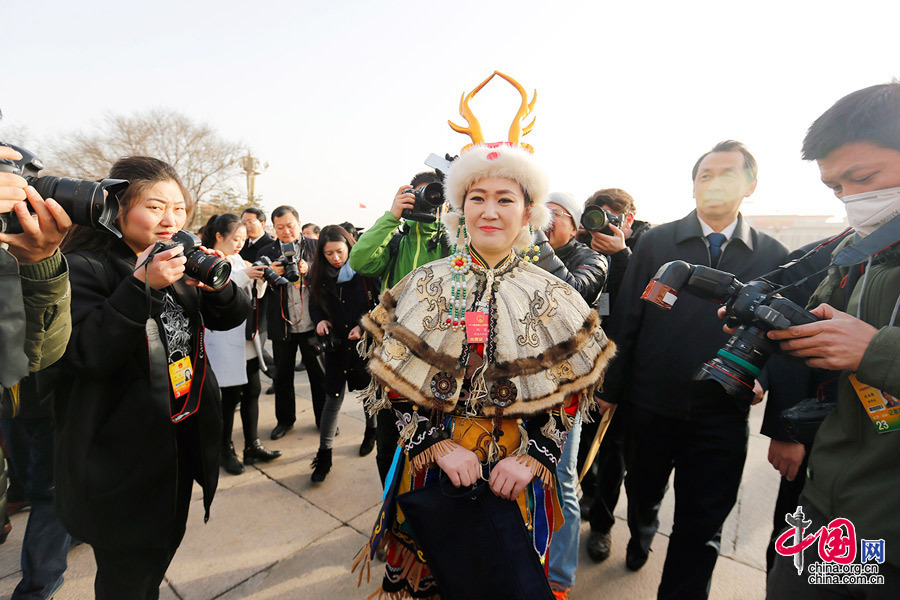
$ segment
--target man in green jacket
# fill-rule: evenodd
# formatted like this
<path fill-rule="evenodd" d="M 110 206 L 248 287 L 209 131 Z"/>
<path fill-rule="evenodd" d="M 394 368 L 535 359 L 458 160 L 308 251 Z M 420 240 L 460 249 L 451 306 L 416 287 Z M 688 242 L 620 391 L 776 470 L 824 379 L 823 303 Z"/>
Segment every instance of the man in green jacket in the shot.
<path fill-rule="evenodd" d="M 0 405 L 6 426 L 20 409 L 20 381 L 29 374 L 50 366 L 64 354 L 71 331 L 70 295 L 66 262 L 58 248 L 72 222 L 60 205 L 51 199 L 44 200 L 21 176 L 0 171 L 0 213 L 15 213 L 22 225 L 22 234 L 0 234 Z M 52 473 L 39 473 L 40 466 L 52 462 L 35 458 L 39 450 L 33 448 L 13 454 L 29 502 L 32 506 L 22 550 L 22 579 L 13 593 L 13 597 L 47 598 L 61 585 L 70 538 L 55 516 L 52 504 Z M 6 516 L 6 473 L 0 476 L 0 513 L 5 519 L 0 533 L 1 544 L 12 528 Z M 0 146 L 0 159 L 21 160 L 21 154 L 5 146 Z M 45 452 L 52 452 L 52 441 L 47 435 Z M 46 552 L 52 544 L 52 557 Z M 0 451 L 0 465 L 4 459 Z M 29 215 L 29 205 L 34 215 Z"/>
<path fill-rule="evenodd" d="M 870 260 L 847 268 L 832 267 L 808 304 L 820 322 L 768 333 L 771 339 L 781 341 L 781 349 L 805 360 L 809 366 L 839 371 L 838 405 L 820 426 L 810 456 L 806 482 L 797 512 L 785 517 L 789 528 L 776 543 L 777 558 L 768 582 L 768 598 L 900 598 L 900 469 L 900 413 L 893 398 L 900 396 L 900 328 L 897 321 L 900 304 L 900 240 L 892 236 Z M 814 122 L 804 141 L 803 158 L 817 161 L 823 181 L 845 205 L 849 223 L 856 233 L 840 244 L 834 254 L 884 227 L 898 227 L 890 220 L 900 214 L 900 82 L 864 88 L 843 98 Z M 874 570 L 850 584 L 837 569 L 862 568 Z M 803 551 L 801 540 L 814 541 Z"/>
<path fill-rule="evenodd" d="M 443 237 L 443 226 L 439 220 L 429 223 L 401 219 L 403 210 L 413 208 L 415 198 L 412 191 L 434 182 L 440 182 L 440 178 L 433 172 L 422 172 L 413 177 L 410 185 L 401 187 L 394 198 L 390 210 L 385 212 L 360 238 L 351 250 L 349 261 L 351 268 L 362 275 L 382 278 L 382 291 L 390 289 L 408 273 L 418 267 L 443 257 L 447 256 L 446 243 Z"/>
<path fill-rule="evenodd" d="M 386 212 L 365 232 L 351 249 L 349 260 L 351 268 L 362 275 L 382 278 L 382 293 L 392 287 L 415 268 L 441 258 L 449 254 L 443 234 L 443 226 L 439 219 L 431 223 L 408 220 L 404 222 L 401 217 L 404 210 L 413 208 L 415 199 L 412 191 L 434 182 L 440 182 L 439 176 L 433 172 L 423 172 L 414 176 L 409 186 L 401 186 L 394 198 L 390 210 Z M 391 463 L 398 439 L 393 412 L 385 409 L 377 418 L 376 442 L 377 450 L 376 461 L 383 484 Z"/>

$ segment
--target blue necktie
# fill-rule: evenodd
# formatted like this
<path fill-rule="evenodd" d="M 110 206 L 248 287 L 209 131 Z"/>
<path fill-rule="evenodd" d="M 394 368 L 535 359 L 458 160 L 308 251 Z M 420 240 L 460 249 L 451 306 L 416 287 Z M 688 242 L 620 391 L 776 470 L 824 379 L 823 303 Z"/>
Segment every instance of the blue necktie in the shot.
<path fill-rule="evenodd" d="M 725 234 L 713 232 L 709 234 L 707 238 L 709 242 L 709 250 L 711 261 L 711 266 L 716 267 L 722 252 L 722 246 L 726 239 Z"/>

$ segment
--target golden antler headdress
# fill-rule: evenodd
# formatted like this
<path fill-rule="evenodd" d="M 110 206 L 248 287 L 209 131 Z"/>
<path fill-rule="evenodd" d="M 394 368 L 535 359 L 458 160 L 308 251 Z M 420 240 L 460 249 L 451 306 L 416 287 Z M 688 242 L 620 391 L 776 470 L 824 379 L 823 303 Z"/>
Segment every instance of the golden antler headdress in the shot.
<path fill-rule="evenodd" d="M 548 194 L 548 182 L 544 171 L 533 157 L 533 149 L 530 145 L 521 143 L 521 138 L 532 130 L 535 123 L 534 118 L 528 125 L 522 125 L 534 108 L 536 101 L 536 90 L 529 103 L 525 88 L 508 75 L 495 71 L 468 94 L 463 94 L 460 103 L 460 113 L 469 126 L 463 127 L 447 121 L 455 131 L 469 135 L 474 143 L 463 147 L 460 157 L 452 162 L 444 182 L 445 196 L 453 209 L 447 213 L 444 219 L 451 245 L 458 241 L 452 238 L 458 230 L 466 192 L 476 182 L 484 178 L 499 177 L 513 180 L 521 186 L 526 196 L 530 213 L 529 224 L 533 230 L 542 229 L 549 223 L 549 212 L 544 205 Z M 510 128 L 507 142 L 486 143 L 479 123 L 468 103 L 495 75 L 504 79 L 515 87 L 521 94 L 521 105 Z M 526 226 L 514 245 L 521 250 L 533 243 L 531 234 Z"/>
<path fill-rule="evenodd" d="M 485 143 L 480 124 L 471 109 L 469 104 L 476 94 L 495 76 L 500 76 L 516 88 L 521 96 L 521 104 L 509 130 L 508 143 L 514 145 L 520 145 L 533 153 L 533 149 L 530 145 L 521 143 L 521 138 L 532 130 L 535 124 L 536 118 L 523 128 L 522 124 L 533 110 L 536 102 L 536 89 L 529 103 L 524 87 L 511 77 L 499 71 L 495 71 L 468 94 L 463 93 L 460 102 L 460 115 L 466 120 L 468 127 L 462 127 L 448 120 L 450 127 L 456 132 L 469 135 L 474 143 L 464 147 L 463 151 L 473 146 Z"/>

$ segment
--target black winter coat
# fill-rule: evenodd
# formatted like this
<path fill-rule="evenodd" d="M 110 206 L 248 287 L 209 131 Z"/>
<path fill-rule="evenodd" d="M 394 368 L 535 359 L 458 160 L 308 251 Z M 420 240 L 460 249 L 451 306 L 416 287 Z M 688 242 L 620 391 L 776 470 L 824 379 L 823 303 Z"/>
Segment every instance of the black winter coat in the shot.
<path fill-rule="evenodd" d="M 607 328 L 608 335 L 617 345 L 617 355 L 611 364 L 604 383 L 603 399 L 615 403 L 627 400 L 667 417 L 688 418 L 698 399 L 692 392 L 691 378 L 699 366 L 713 358 L 730 336 L 721 329 L 725 322 L 717 317 L 717 305 L 683 292 L 671 310 L 664 310 L 640 299 L 647 284 L 663 264 L 676 260 L 709 266 L 711 261 L 696 212 L 692 212 L 681 220 L 656 226 L 643 234 L 630 261 Z M 772 237 L 752 229 L 740 214 L 734 234 L 722 253 L 717 268 L 733 274 L 744 284 L 774 269 L 786 261 L 788 254 L 787 248 Z M 722 403 L 730 399 L 722 393 Z"/>
<path fill-rule="evenodd" d="M 288 293 L 287 286 L 281 287 L 270 287 L 265 297 L 264 308 L 266 316 L 267 332 L 270 339 L 274 341 L 284 341 L 290 337 L 290 325 L 282 316 L 288 314 Z M 296 241 L 300 247 L 299 258 L 307 262 L 311 269 L 314 259 L 317 246 L 317 240 L 302 236 Z M 264 248 L 260 255 L 268 256 L 273 262 L 277 262 L 282 256 L 280 242 L 276 239 L 274 243 Z"/>
<path fill-rule="evenodd" d="M 339 389 L 331 389 L 331 384 L 337 381 L 329 371 L 340 367 L 346 376 L 347 387 L 349 391 L 364 389 L 370 380 L 364 360 L 356 350 L 356 342 L 347 338 L 351 329 L 359 324 L 360 318 L 377 304 L 381 280 L 356 273 L 351 280 L 338 284 L 333 281 L 326 283 L 315 301 L 310 303 L 310 315 L 315 326 L 323 319 L 332 323 L 332 331 L 341 343 L 341 348 L 333 353 L 328 353 L 324 356 L 326 369 L 326 393 L 339 393 Z M 339 388 L 343 389 L 342 379 Z"/>
<path fill-rule="evenodd" d="M 189 465 L 192 478 L 202 486 L 207 519 L 217 484 L 222 421 L 218 384 L 197 341 L 204 326 L 218 331 L 233 328 L 247 318 L 250 304 L 233 282 L 218 292 L 202 292 L 179 281 L 167 288 L 189 318 L 195 364 L 191 395 L 201 394 L 198 411 L 174 425 L 171 420 L 170 403 L 180 409 L 184 398 L 173 401 L 166 372 L 150 372 L 151 358 L 146 330 L 148 303 L 143 284 L 131 275 L 137 258 L 124 243 L 118 242 L 108 256 L 78 252 L 67 255 L 71 272 L 73 333 L 65 356 L 54 402 L 56 505 L 60 518 L 74 538 L 106 548 L 168 548 L 183 523 L 176 522 L 176 487 L 179 465 Z M 151 290 L 150 311 L 164 340 L 164 328 L 159 321 L 164 305 L 165 291 Z"/>
<path fill-rule="evenodd" d="M 536 265 L 572 286 L 585 300 L 589 305 L 593 305 L 603 290 L 606 281 L 608 269 L 608 260 L 606 256 L 595 251 L 588 246 L 577 241 L 573 238 L 566 244 L 555 250 L 550 245 L 545 233 L 537 230 L 534 237 L 535 244 L 540 248 L 540 258 Z"/>

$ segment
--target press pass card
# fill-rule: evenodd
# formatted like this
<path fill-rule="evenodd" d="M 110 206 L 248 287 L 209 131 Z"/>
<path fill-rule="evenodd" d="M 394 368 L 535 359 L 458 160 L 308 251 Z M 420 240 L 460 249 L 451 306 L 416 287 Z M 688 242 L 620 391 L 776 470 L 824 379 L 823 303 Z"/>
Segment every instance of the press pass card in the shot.
<path fill-rule="evenodd" d="M 179 398 L 184 395 L 190 393 L 191 384 L 191 380 L 193 376 L 193 371 L 190 357 L 186 357 L 169 364 L 169 373 L 173 391 L 175 398 Z"/>
<path fill-rule="evenodd" d="M 900 429 L 900 400 L 873 387 L 859 381 L 854 373 L 849 379 L 873 424 L 879 433 L 886 433 Z"/>

